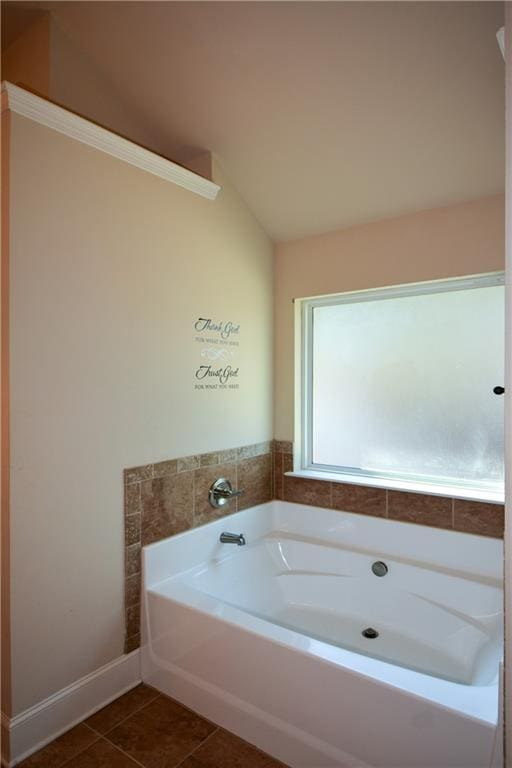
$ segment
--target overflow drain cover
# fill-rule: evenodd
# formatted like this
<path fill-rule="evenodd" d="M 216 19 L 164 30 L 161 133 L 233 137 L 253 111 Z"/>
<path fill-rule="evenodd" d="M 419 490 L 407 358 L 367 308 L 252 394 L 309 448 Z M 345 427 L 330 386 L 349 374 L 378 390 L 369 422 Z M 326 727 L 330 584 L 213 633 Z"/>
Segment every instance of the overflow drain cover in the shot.
<path fill-rule="evenodd" d="M 388 567 L 385 562 L 381 561 L 377 561 L 372 564 L 372 571 L 376 576 L 380 577 L 384 577 L 388 572 Z"/>
<path fill-rule="evenodd" d="M 366 638 L 370 639 L 374 639 L 378 637 L 379 633 L 373 628 L 372 627 L 368 627 L 362 631 L 362 635 Z"/>

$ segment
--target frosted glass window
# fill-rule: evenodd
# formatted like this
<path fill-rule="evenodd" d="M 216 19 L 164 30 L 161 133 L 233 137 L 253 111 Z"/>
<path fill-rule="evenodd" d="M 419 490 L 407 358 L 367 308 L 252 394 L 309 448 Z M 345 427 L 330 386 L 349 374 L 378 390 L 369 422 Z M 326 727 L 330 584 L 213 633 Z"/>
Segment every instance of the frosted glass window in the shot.
<path fill-rule="evenodd" d="M 495 489 L 502 489 L 504 470 L 504 417 L 503 398 L 493 393 L 493 387 L 504 384 L 504 289 L 501 284 L 482 287 L 379 298 L 376 292 L 375 298 L 312 306 L 309 341 L 310 387 L 309 463 L 348 472 Z"/>

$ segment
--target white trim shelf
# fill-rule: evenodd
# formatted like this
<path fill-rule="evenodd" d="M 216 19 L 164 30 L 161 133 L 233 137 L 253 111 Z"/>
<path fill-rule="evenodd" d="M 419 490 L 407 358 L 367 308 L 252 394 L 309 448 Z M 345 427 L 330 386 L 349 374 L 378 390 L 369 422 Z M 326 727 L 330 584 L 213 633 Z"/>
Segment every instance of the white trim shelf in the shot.
<path fill-rule="evenodd" d="M 2 110 L 6 108 L 13 112 L 63 134 L 123 161 L 208 199 L 215 200 L 221 186 L 121 136 L 55 104 L 4 80 L 2 84 L 2 95 L 6 96 L 6 104 L 2 106 Z"/>

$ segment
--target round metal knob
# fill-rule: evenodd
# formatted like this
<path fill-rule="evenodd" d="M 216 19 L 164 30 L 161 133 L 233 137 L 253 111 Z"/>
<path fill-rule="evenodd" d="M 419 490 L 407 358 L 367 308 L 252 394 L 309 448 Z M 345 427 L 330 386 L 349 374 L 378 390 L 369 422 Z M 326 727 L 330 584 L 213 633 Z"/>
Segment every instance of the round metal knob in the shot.
<path fill-rule="evenodd" d="M 241 490 L 234 490 L 229 480 L 225 478 L 218 478 L 210 487 L 208 496 L 210 505 L 215 508 L 220 508 L 229 503 L 232 499 L 242 495 L 243 491 Z"/>

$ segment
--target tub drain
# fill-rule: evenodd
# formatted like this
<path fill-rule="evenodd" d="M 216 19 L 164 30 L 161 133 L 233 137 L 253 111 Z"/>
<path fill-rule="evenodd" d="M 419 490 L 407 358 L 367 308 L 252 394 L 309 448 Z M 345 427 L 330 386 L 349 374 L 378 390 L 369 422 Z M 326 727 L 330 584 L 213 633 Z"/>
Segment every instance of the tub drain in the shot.
<path fill-rule="evenodd" d="M 362 631 L 362 635 L 366 638 L 370 639 L 374 639 L 378 637 L 379 633 L 373 628 L 369 627 Z"/>

